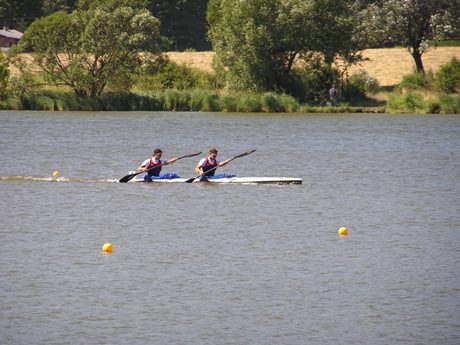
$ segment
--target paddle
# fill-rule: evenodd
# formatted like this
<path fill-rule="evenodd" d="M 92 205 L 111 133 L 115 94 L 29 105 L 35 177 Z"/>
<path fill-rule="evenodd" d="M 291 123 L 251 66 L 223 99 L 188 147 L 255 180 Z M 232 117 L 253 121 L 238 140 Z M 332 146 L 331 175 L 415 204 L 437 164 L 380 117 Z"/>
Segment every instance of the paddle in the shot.
<path fill-rule="evenodd" d="M 140 174 L 145 173 L 153 169 L 158 168 L 158 166 L 151 168 L 146 171 L 139 172 L 130 174 L 123 177 L 118 181 L 121 183 L 125 183 L 129 181 L 134 177 Z M 184 158 L 193 157 L 198 155 L 202 153 L 203 152 L 200 152 L 196 153 L 183 156 L 177 158 L 177 160 Z M 166 164 L 163 164 L 159 166 L 162 166 Z"/>
<path fill-rule="evenodd" d="M 243 157 L 248 155 L 256 151 L 257 150 L 250 150 L 246 152 L 236 156 L 228 160 L 226 164 L 227 164 L 231 161 L 235 159 Z M 185 181 L 185 183 L 191 183 L 196 179 L 201 177 L 201 175 L 196 176 Z M 211 171 L 216 169 L 219 166 L 216 166 L 206 171 L 205 174 Z"/>

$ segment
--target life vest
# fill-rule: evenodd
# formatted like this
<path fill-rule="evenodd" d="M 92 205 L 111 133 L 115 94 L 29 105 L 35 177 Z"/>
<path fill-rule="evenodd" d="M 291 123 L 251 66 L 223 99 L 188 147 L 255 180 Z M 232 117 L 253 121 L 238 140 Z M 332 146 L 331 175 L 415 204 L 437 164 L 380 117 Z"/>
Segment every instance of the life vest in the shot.
<path fill-rule="evenodd" d="M 151 158 L 149 163 L 147 167 L 146 167 L 148 171 L 147 174 L 149 176 L 159 176 L 160 173 L 162 168 L 163 162 L 162 164 L 161 160 L 158 160 L 157 163 L 154 163 L 153 159 Z M 150 169 L 152 170 L 149 170 Z"/>
<path fill-rule="evenodd" d="M 212 168 L 215 168 L 218 164 L 216 160 L 212 163 L 209 161 L 208 157 L 204 158 L 206 159 L 204 163 L 201 167 L 202 171 L 205 173 L 205 176 L 214 176 L 216 169 L 214 169 Z M 212 169 L 214 170 L 208 171 L 211 169 Z"/>

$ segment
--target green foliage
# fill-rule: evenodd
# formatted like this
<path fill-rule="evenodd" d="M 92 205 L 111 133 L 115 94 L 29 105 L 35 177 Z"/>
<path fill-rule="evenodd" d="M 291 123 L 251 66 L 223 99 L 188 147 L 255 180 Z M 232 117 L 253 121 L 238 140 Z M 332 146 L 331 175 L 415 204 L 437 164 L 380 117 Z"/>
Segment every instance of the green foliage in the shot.
<path fill-rule="evenodd" d="M 185 64 L 178 64 L 163 57 L 148 64 L 143 70 L 143 72 L 134 85 L 134 89 L 141 90 L 150 90 L 173 89 L 183 90 L 196 88 L 213 90 L 221 88 L 216 76 L 214 73 L 205 72 L 195 68 L 190 67 Z"/>
<path fill-rule="evenodd" d="M 363 91 L 367 96 L 367 94 L 377 92 L 380 86 L 378 80 L 373 77 L 366 71 L 366 70 L 362 69 L 360 71 L 354 74 L 350 77 L 350 82 L 356 84 L 358 84 Z"/>
<path fill-rule="evenodd" d="M 223 95 L 225 96 L 221 96 L 219 100 L 219 108 L 224 112 L 236 112 L 238 108 L 237 104 L 237 100 L 235 97 L 227 95 Z"/>
<path fill-rule="evenodd" d="M 450 62 L 446 64 L 441 66 L 439 70 L 436 74 L 436 86 L 439 91 L 446 93 L 451 93 L 460 92 L 460 61 L 453 57 Z"/>
<path fill-rule="evenodd" d="M 163 41 L 159 33 L 159 21 L 151 15 L 148 11 L 125 6 L 116 7 L 127 3 L 121 0 L 104 1 L 98 5 L 93 1 L 87 10 L 76 10 L 70 14 L 62 12 L 56 12 L 49 16 L 37 20 L 29 27 L 21 41 L 21 47 L 25 50 L 29 49 L 33 50 L 34 61 L 48 76 L 50 81 L 57 85 L 62 84 L 69 86 L 77 95 L 94 97 L 101 94 L 108 83 L 112 82 L 112 86 L 119 85 L 120 80 L 136 73 L 141 65 L 139 52 L 157 54 Z"/>
<path fill-rule="evenodd" d="M 372 77 L 364 70 L 360 70 L 359 72 L 354 74 L 344 81 L 342 88 L 342 99 L 349 102 L 357 101 L 363 99 L 370 93 L 377 91 L 379 85 L 376 79 Z"/>
<path fill-rule="evenodd" d="M 291 96 L 284 94 L 279 94 L 268 92 L 260 95 L 261 101 L 261 107 L 263 112 L 297 112 L 300 106 L 298 102 Z"/>
<path fill-rule="evenodd" d="M 435 45 L 437 47 L 459 47 L 460 45 L 460 40 L 458 39 L 456 40 L 444 40 L 435 42 L 430 42 L 431 45 Z"/>
<path fill-rule="evenodd" d="M 19 98 L 11 95 L 9 95 L 3 99 L 0 99 L 0 109 L 3 110 L 21 110 L 21 104 Z"/>
<path fill-rule="evenodd" d="M 262 107 L 262 111 L 267 112 L 277 112 L 281 111 L 281 105 L 278 100 L 275 93 L 267 92 L 269 93 L 264 93 L 261 98 Z"/>
<path fill-rule="evenodd" d="M 289 95 L 285 94 L 280 94 L 282 95 L 277 94 L 278 98 L 281 108 L 280 108 L 282 112 L 296 112 L 299 110 L 300 106 L 299 102 L 293 97 Z"/>
<path fill-rule="evenodd" d="M 402 81 L 399 86 L 404 89 L 413 90 L 417 90 L 426 89 L 430 87 L 432 79 L 432 74 L 414 73 L 407 75 L 404 76 Z"/>
<path fill-rule="evenodd" d="M 9 65 L 8 61 L 2 52 L 0 50 L 0 99 L 4 97 L 6 94 L 7 89 L 9 81 L 9 74 L 10 76 L 9 69 Z"/>
<path fill-rule="evenodd" d="M 427 106 L 421 94 L 412 92 L 408 92 L 407 94 L 403 95 L 392 95 L 389 99 L 387 105 L 389 109 L 396 111 L 415 113 L 420 112 Z"/>
<path fill-rule="evenodd" d="M 435 101 L 431 100 L 433 101 L 429 101 L 427 105 L 427 112 L 430 114 L 439 114 L 441 111 L 441 105 L 439 101 Z"/>
<path fill-rule="evenodd" d="M 435 82 L 435 75 L 430 70 L 426 73 L 419 73 L 415 72 L 411 74 L 405 75 L 399 86 L 401 89 L 414 90 L 427 90 L 432 89 Z"/>
<path fill-rule="evenodd" d="M 456 94 L 452 95 L 441 95 L 439 98 L 439 102 L 441 105 L 441 113 L 448 114 L 460 114 L 460 96 L 459 94 Z"/>
<path fill-rule="evenodd" d="M 219 98 L 217 95 L 204 90 L 197 90 L 191 92 L 190 99 L 190 110 L 195 111 L 201 111 L 214 112 L 220 110 Z"/>
<path fill-rule="evenodd" d="M 163 109 L 170 111 L 190 111 L 190 93 L 186 91 L 177 90 L 173 89 L 167 89 L 164 93 L 164 104 Z"/>
<path fill-rule="evenodd" d="M 237 112 L 261 112 L 262 110 L 262 104 L 261 99 L 258 94 L 247 93 L 245 94 L 240 94 L 238 98 L 237 96 L 236 108 Z"/>
<path fill-rule="evenodd" d="M 15 29 L 19 31 L 24 31 L 30 23 L 34 21 L 34 19 L 43 15 L 42 0 L 30 0 L 26 1 L 22 0 L 6 0 L 0 1 L 0 22 L 2 26 L 5 26 L 11 29 Z"/>
<path fill-rule="evenodd" d="M 381 0 L 374 1 L 363 10 L 358 17 L 361 24 L 360 35 L 369 37 L 369 41 L 378 42 L 382 43 L 386 41 L 390 41 L 408 48 L 413 57 L 418 72 L 424 72 L 424 68 L 422 60 L 422 55 L 429 47 L 428 40 L 438 41 L 438 40 L 458 36 L 460 28 L 459 13 L 459 7 L 457 1 L 447 0 Z"/>
<path fill-rule="evenodd" d="M 208 0 L 147 0 L 147 7 L 161 22 L 161 34 L 169 39 L 170 43 L 171 49 L 177 51 L 181 51 L 193 48 L 199 51 L 206 50 L 210 50 L 210 45 L 206 38 L 207 31 L 206 12 Z"/>
<path fill-rule="evenodd" d="M 41 94 L 31 93 L 26 93 L 20 96 L 21 109 L 28 110 L 45 110 L 54 111 L 54 101 L 50 98 L 45 95 Z"/>
<path fill-rule="evenodd" d="M 304 69 L 300 70 L 299 74 L 303 82 L 303 87 L 304 99 L 311 104 L 320 104 L 328 99 L 328 91 L 332 84 L 338 84 L 339 74 L 337 70 L 330 66 L 322 64 L 321 61 L 313 59 L 309 63 Z"/>
<path fill-rule="evenodd" d="M 294 0 L 290 1 L 276 0 L 256 0 L 250 1 L 228 0 L 210 0 L 208 10 L 209 34 L 216 56 L 215 62 L 218 70 L 223 71 L 226 85 L 232 89 L 245 90 L 285 92 L 295 94 L 299 85 L 297 77 L 293 71 L 294 62 L 298 59 L 302 59 L 310 52 L 314 51 L 320 53 L 325 61 L 330 63 L 336 55 L 347 56 L 355 47 L 351 38 L 354 25 L 347 3 L 328 0 Z"/>
<path fill-rule="evenodd" d="M 0 100 L 0 109 L 29 110 L 81 111 L 158 111 L 162 110 L 224 112 L 309 112 L 384 112 L 384 108 L 368 108 L 343 106 L 337 107 L 312 107 L 300 104 L 290 95 L 269 93 L 261 94 L 251 94 L 245 93 L 226 95 L 221 95 L 205 90 L 184 91 L 172 90 L 163 90 L 138 93 L 126 92 L 108 92 L 98 97 L 79 97 L 72 92 L 53 91 L 27 92 L 20 95 L 9 94 L 5 100 Z M 456 104 L 452 100 L 450 104 Z"/>
<path fill-rule="evenodd" d="M 425 108 L 425 102 L 422 95 L 421 94 L 409 92 L 404 98 L 404 104 L 406 108 L 412 111 L 416 112 Z"/>

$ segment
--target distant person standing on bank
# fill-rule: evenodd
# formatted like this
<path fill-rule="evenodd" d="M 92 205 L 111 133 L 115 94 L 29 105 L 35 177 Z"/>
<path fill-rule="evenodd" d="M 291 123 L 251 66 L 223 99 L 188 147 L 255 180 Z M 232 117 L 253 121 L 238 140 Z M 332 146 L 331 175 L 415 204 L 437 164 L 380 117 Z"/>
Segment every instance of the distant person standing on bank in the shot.
<path fill-rule="evenodd" d="M 336 106 L 337 105 L 338 91 L 336 88 L 335 84 L 333 84 L 329 91 L 329 98 L 332 106 Z"/>

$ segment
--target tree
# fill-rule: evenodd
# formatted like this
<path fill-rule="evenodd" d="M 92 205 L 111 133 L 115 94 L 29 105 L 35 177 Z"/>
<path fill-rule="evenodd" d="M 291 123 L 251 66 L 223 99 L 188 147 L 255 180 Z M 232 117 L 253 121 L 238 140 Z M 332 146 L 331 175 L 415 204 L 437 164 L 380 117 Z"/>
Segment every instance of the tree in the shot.
<path fill-rule="evenodd" d="M 48 15 L 58 11 L 71 12 L 72 12 L 75 7 L 75 5 L 77 1 L 75 0 L 42 0 L 42 7 L 43 13 L 44 15 Z"/>
<path fill-rule="evenodd" d="M 71 12 L 75 7 L 76 0 L 0 0 L 0 26 L 6 27 L 10 29 L 15 29 L 21 31 L 25 31 L 30 24 L 37 18 L 48 15 L 61 10 L 67 12 Z"/>
<path fill-rule="evenodd" d="M 9 65 L 8 61 L 2 52 L 0 50 L 0 98 L 4 96 L 5 95 L 8 84 L 9 78 Z"/>
<path fill-rule="evenodd" d="M 38 17 L 43 16 L 42 0 L 0 0 L 0 27 L 6 27 L 10 29 L 15 29 L 20 31 L 24 31 L 28 26 L 31 23 Z"/>
<path fill-rule="evenodd" d="M 208 10 L 209 36 L 216 54 L 216 63 L 220 70 L 226 70 L 227 83 L 231 88 L 292 92 L 294 80 L 293 69 L 295 62 L 300 59 L 308 59 L 312 53 L 321 54 L 325 63 L 330 64 L 337 55 L 345 56 L 355 48 L 352 37 L 354 25 L 347 1 L 314 0 L 210 0 Z"/>
<path fill-rule="evenodd" d="M 367 6 L 361 14 L 362 29 L 362 33 L 374 38 L 374 41 L 389 40 L 408 48 L 414 60 L 417 72 L 424 73 L 424 68 L 422 59 L 422 55 L 428 48 L 428 40 L 438 40 L 450 35 L 454 35 L 458 30 L 460 24 L 459 11 L 460 6 L 457 0 L 378 0 Z"/>
<path fill-rule="evenodd" d="M 206 38 L 207 32 L 206 10 L 208 4 L 208 0 L 146 0 L 146 7 L 160 20 L 161 24 L 160 33 L 169 39 L 173 50 L 184 50 L 188 48 L 193 48 L 199 50 L 208 50 L 211 48 L 209 43 Z"/>
<path fill-rule="evenodd" d="M 94 97 L 101 94 L 108 83 L 113 80 L 118 80 L 122 77 L 127 79 L 142 65 L 141 54 L 159 54 L 162 38 L 159 33 L 160 22 L 146 10 L 129 7 L 121 0 L 96 4 L 90 1 L 87 10 L 78 9 L 69 14 L 61 11 L 35 21 L 26 32 L 20 44 L 20 51 L 30 49 L 36 64 L 48 77 L 50 81 L 57 85 L 66 85 L 73 89 L 77 95 Z"/>

